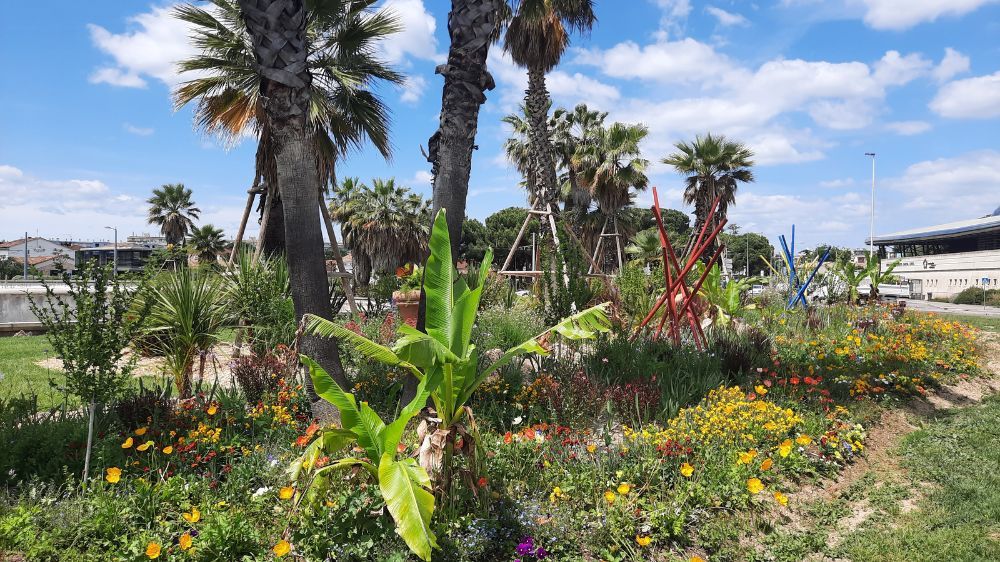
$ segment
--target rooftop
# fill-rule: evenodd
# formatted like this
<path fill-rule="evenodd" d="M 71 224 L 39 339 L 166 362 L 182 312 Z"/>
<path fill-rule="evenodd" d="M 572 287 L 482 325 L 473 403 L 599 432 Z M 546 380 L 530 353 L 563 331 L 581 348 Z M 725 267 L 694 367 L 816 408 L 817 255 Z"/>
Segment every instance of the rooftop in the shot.
<path fill-rule="evenodd" d="M 880 245 L 889 245 L 904 242 L 912 242 L 955 237 L 994 232 L 1000 232 L 1000 214 L 995 213 L 992 215 L 984 217 L 907 230 L 876 236 L 873 243 Z"/>

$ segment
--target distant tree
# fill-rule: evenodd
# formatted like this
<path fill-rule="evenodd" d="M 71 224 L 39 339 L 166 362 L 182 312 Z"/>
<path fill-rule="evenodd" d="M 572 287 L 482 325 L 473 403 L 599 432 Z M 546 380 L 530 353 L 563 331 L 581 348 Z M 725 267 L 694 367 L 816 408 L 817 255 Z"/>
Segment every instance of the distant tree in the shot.
<path fill-rule="evenodd" d="M 481 222 L 475 219 L 466 219 L 463 224 L 463 231 L 462 240 L 459 247 L 459 259 L 474 263 L 481 263 L 485 256 L 486 251 L 491 247 L 491 242 L 488 237 L 486 226 Z"/>
<path fill-rule="evenodd" d="M 631 264 L 643 266 L 647 264 L 658 260 L 662 260 L 662 253 L 658 229 L 650 228 L 639 232 L 634 236 L 629 244 L 625 249 L 626 253 L 633 258 Z"/>
<path fill-rule="evenodd" d="M 528 213 L 525 209 L 516 207 L 509 207 L 496 212 L 485 219 L 485 225 L 488 239 L 494 250 L 494 263 L 501 267 Z M 530 243 L 532 234 L 540 233 L 539 222 L 535 219 L 531 219 L 521 244 Z"/>
<path fill-rule="evenodd" d="M 222 230 L 217 228 L 210 224 L 194 229 L 191 233 L 188 243 L 192 252 L 199 257 L 199 263 L 207 265 L 215 263 L 219 255 L 225 251 L 226 245 Z"/>
<path fill-rule="evenodd" d="M 735 235 L 725 233 L 720 235 L 720 239 L 725 243 L 732 261 L 732 267 L 735 272 L 744 271 L 747 266 L 748 246 L 749 242 L 749 270 L 745 275 L 752 276 L 757 275 L 762 271 L 768 271 L 768 264 L 763 260 L 768 259 L 773 255 L 774 249 L 766 237 L 758 233 L 749 232 Z"/>
<path fill-rule="evenodd" d="M 185 188 L 183 184 L 165 184 L 159 188 L 154 189 L 152 197 L 146 201 L 150 206 L 147 219 L 150 224 L 158 225 L 168 244 L 177 246 L 182 244 L 187 234 L 194 229 L 194 220 L 198 219 L 201 211 L 191 200 L 192 190 Z"/>
<path fill-rule="evenodd" d="M 6 257 L 0 257 L 0 280 L 6 280 L 13 279 L 23 274 L 23 269 L 22 265 L 16 262 L 16 260 Z"/>

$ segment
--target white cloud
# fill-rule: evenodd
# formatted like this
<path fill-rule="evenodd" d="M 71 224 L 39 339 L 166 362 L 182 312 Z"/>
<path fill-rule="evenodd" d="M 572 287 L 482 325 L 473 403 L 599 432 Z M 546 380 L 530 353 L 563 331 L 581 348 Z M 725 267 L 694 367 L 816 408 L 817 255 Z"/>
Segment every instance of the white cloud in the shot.
<path fill-rule="evenodd" d="M 860 197 L 856 194 L 848 193 L 830 197 L 809 197 L 792 194 L 775 194 L 764 193 L 757 189 L 741 189 L 738 193 L 736 204 L 730 208 L 730 220 L 748 230 L 760 232 L 766 235 L 774 242 L 779 234 L 788 235 L 792 224 L 796 224 L 796 248 L 813 247 L 823 243 L 832 242 L 851 244 L 860 244 L 860 240 L 855 240 L 855 233 L 862 232 L 868 213 L 868 206 L 860 202 Z"/>
<path fill-rule="evenodd" d="M 864 128 L 872 122 L 874 109 L 870 104 L 860 100 L 835 101 L 829 100 L 821 100 L 811 104 L 808 111 L 811 118 L 818 124 L 824 127 L 836 130 L 851 130 Z"/>
<path fill-rule="evenodd" d="M 970 58 L 955 50 L 949 47 L 945 49 L 945 55 L 932 73 L 939 82 L 945 82 L 957 75 L 969 71 L 970 67 Z"/>
<path fill-rule="evenodd" d="M 431 186 L 433 176 L 428 170 L 418 170 L 409 181 L 408 186 L 415 187 L 421 186 L 422 187 Z"/>
<path fill-rule="evenodd" d="M 127 18 L 131 29 L 117 34 L 95 24 L 88 25 L 92 42 L 98 49 L 111 57 L 114 64 L 101 66 L 89 77 L 92 83 L 107 83 L 115 86 L 141 88 L 147 86 L 144 77 L 151 77 L 171 86 L 183 81 L 176 69 L 176 62 L 191 55 L 195 51 L 188 41 L 188 24 L 172 16 L 172 6 L 152 7 L 150 12 L 140 14 Z"/>
<path fill-rule="evenodd" d="M 750 24 L 749 20 L 740 14 L 732 13 L 714 6 L 707 6 L 705 11 L 717 19 L 719 25 L 723 27 L 738 26 L 747 26 Z"/>
<path fill-rule="evenodd" d="M 660 41 L 643 47 L 632 41 L 622 42 L 606 50 L 595 49 L 581 50 L 575 62 L 598 67 L 605 75 L 617 78 L 646 80 L 659 82 L 688 84 L 718 81 L 737 71 L 737 66 L 724 55 L 719 53 L 711 46 L 690 38 L 675 41 Z"/>
<path fill-rule="evenodd" d="M 839 188 L 852 186 L 857 182 L 852 178 L 841 178 L 837 179 L 818 182 L 820 186 L 826 188 L 837 189 Z"/>
<path fill-rule="evenodd" d="M 883 184 L 905 195 L 904 209 L 921 210 L 926 211 L 930 220 L 939 223 L 985 215 L 991 211 L 997 202 L 983 196 L 997 193 L 997 188 L 1000 184 L 1000 152 L 992 149 L 966 153 L 955 157 L 923 161 L 907 167 L 901 176 L 885 180 Z"/>
<path fill-rule="evenodd" d="M 581 73 L 571 73 L 561 70 L 554 70 L 546 75 L 546 86 L 555 104 L 560 105 L 574 106 L 579 103 L 587 103 L 591 108 L 607 110 L 621 97 L 620 90 Z M 490 50 L 488 60 L 488 68 L 498 85 L 499 96 L 491 95 L 487 98 L 491 102 L 499 97 L 499 107 L 502 112 L 509 113 L 517 111 L 518 104 L 523 102 L 527 85 L 527 74 L 525 69 L 518 67 L 506 53 L 498 46 L 493 46 Z"/>
<path fill-rule="evenodd" d="M 1000 117 L 1000 70 L 994 74 L 953 81 L 944 85 L 930 103 L 929 107 L 936 113 L 945 117 L 970 119 Z"/>
<path fill-rule="evenodd" d="M 864 22 L 875 29 L 904 30 L 925 22 L 932 22 L 943 16 L 957 17 L 970 13 L 987 4 L 994 3 L 998 0 L 863 0 L 866 10 L 864 17 Z"/>
<path fill-rule="evenodd" d="M 437 51 L 438 46 L 435 32 L 437 24 L 433 15 L 426 10 L 423 0 L 387 0 L 381 7 L 396 15 L 401 26 L 401 31 L 389 37 L 380 43 L 379 47 L 383 55 L 390 62 L 396 64 L 407 62 L 410 57 L 418 59 L 428 60 L 438 63 L 444 62 L 445 56 Z"/>
<path fill-rule="evenodd" d="M 930 130 L 931 128 L 931 124 L 924 121 L 914 120 L 912 121 L 899 121 L 886 123 L 886 128 L 900 135 L 907 136 L 920 134 Z"/>
<path fill-rule="evenodd" d="M 930 71 L 933 66 L 932 62 L 926 59 L 919 52 L 903 56 L 898 51 L 890 50 L 874 66 L 874 79 L 880 84 L 888 86 L 899 86 L 904 85 Z"/>
<path fill-rule="evenodd" d="M 745 143 L 754 151 L 754 160 L 757 165 L 763 166 L 779 164 L 798 163 L 822 159 L 825 155 L 822 150 L 822 144 L 807 133 L 778 130 L 774 130 L 749 137 Z"/>
<path fill-rule="evenodd" d="M 691 4 L 690 0 L 655 0 L 656 5 L 661 9 L 661 16 L 659 36 L 665 39 L 669 33 L 679 34 L 682 30 L 685 22 L 691 11 Z"/>
<path fill-rule="evenodd" d="M 123 125 L 124 130 L 134 135 L 141 136 L 148 136 L 152 135 L 156 131 L 152 128 L 136 126 L 130 123 L 126 122 Z"/>
<path fill-rule="evenodd" d="M 413 104 L 417 103 L 422 97 L 427 87 L 427 81 L 423 76 L 415 75 L 410 75 L 406 80 L 402 86 L 402 92 L 400 99 L 403 103 Z"/>

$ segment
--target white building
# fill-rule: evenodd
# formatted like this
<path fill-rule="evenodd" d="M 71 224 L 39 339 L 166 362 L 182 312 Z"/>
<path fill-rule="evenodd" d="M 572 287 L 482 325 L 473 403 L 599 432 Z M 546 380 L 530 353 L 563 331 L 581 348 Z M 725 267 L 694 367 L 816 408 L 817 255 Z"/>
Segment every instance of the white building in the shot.
<path fill-rule="evenodd" d="M 937 298 L 950 298 L 970 287 L 994 289 L 1000 289 L 1000 207 L 991 216 L 903 231 L 874 237 L 874 243 L 878 246 L 884 265 L 897 259 L 901 260 L 893 273 L 903 279 L 913 282 L 913 292 L 926 299 Z"/>
<path fill-rule="evenodd" d="M 75 249 L 47 239 L 36 237 L 31 237 L 26 240 L 20 239 L 7 242 L 0 242 L 0 257 L 19 258 L 23 258 L 25 254 L 25 246 L 27 246 L 29 261 L 35 257 L 60 255 L 72 257 L 74 255 Z"/>

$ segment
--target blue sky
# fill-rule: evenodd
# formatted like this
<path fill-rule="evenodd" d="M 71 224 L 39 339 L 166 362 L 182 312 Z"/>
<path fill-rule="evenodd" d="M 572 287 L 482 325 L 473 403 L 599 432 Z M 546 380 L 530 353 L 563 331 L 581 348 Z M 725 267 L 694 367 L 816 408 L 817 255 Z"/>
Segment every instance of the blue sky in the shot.
<path fill-rule="evenodd" d="M 864 152 L 878 152 L 877 232 L 883 232 L 986 215 L 1000 204 L 1000 4 L 995 0 L 778 0 L 757 2 L 670 0 L 596 0 L 598 24 L 588 37 L 576 37 L 562 64 L 548 76 L 556 105 L 571 106 L 583 101 L 621 121 L 645 123 L 651 130 L 643 151 L 654 163 L 670 152 L 673 143 L 707 131 L 729 135 L 748 144 L 757 153 L 756 183 L 741 187 L 730 220 L 773 239 L 796 222 L 798 239 L 809 245 L 827 242 L 859 247 L 867 235 L 871 168 Z M 171 2 L 92 1 L 44 7 L 21 2 L 9 5 L 0 27 L 0 108 L 0 239 L 14 238 L 26 231 L 48 237 L 107 238 L 106 225 L 118 226 L 122 234 L 146 232 L 144 198 L 159 184 L 181 182 L 192 189 L 206 221 L 234 234 L 252 175 L 254 142 L 227 148 L 193 130 L 191 110 L 173 111 L 168 92 L 184 78 L 176 74 L 172 63 L 189 52 L 184 25 L 170 17 Z M 394 158 L 386 163 L 371 149 L 350 155 L 338 173 L 366 178 L 390 176 L 429 196 L 429 169 L 418 148 L 436 130 L 442 80 L 432 72 L 448 48 L 445 0 L 387 0 L 384 4 L 399 15 L 406 29 L 384 44 L 384 55 L 411 78 L 405 88 L 381 91 L 393 109 Z M 468 211 L 480 220 L 501 207 L 525 204 L 516 173 L 503 159 L 500 146 L 507 133 L 499 120 L 522 99 L 526 76 L 494 47 L 489 64 L 498 84 L 481 114 Z M 662 165 L 654 165 L 650 173 L 667 205 L 680 208 L 681 178 Z"/>

